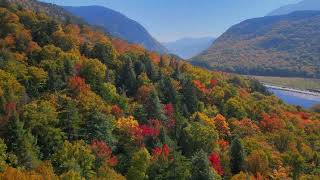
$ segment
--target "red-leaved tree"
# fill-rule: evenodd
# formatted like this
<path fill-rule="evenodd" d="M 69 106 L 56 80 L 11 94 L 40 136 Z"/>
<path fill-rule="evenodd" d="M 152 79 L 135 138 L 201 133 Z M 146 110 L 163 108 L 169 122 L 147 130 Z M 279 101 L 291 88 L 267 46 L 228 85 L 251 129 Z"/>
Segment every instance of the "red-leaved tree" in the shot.
<path fill-rule="evenodd" d="M 164 107 L 164 111 L 167 117 L 171 118 L 170 119 L 174 117 L 174 108 L 172 104 L 173 103 L 168 103 L 170 104 L 166 104 Z"/>
<path fill-rule="evenodd" d="M 123 116 L 123 114 L 124 114 L 122 109 L 117 105 L 113 105 L 111 111 L 114 116 L 118 118 Z"/>
<path fill-rule="evenodd" d="M 219 154 L 215 152 L 214 152 L 210 154 L 208 158 L 212 166 L 221 177 L 224 173 L 223 168 L 222 168 Z"/>
<path fill-rule="evenodd" d="M 93 140 L 90 147 L 91 147 L 91 149 L 95 155 L 96 156 L 96 160 L 100 162 L 98 163 L 105 163 L 110 166 L 116 166 L 118 162 L 117 157 L 113 155 L 112 156 L 112 151 L 110 147 L 103 141 Z"/>
<path fill-rule="evenodd" d="M 153 148 L 152 153 L 152 157 L 154 160 L 158 160 L 159 158 L 163 160 L 168 160 L 169 155 L 170 153 L 170 149 L 168 145 L 166 144 L 165 144 L 161 147 L 157 147 Z"/>
<path fill-rule="evenodd" d="M 211 79 L 210 83 L 211 87 L 215 87 L 218 83 L 219 82 L 215 79 Z"/>
<path fill-rule="evenodd" d="M 282 120 L 280 119 L 275 115 L 270 115 L 263 113 L 262 116 L 262 120 L 260 121 L 260 125 L 263 130 L 266 131 L 270 132 L 281 129 L 284 125 Z"/>
<path fill-rule="evenodd" d="M 89 86 L 86 84 L 84 79 L 78 76 L 74 76 L 70 78 L 69 79 L 68 85 L 71 90 L 78 92 L 85 92 L 89 90 Z"/>

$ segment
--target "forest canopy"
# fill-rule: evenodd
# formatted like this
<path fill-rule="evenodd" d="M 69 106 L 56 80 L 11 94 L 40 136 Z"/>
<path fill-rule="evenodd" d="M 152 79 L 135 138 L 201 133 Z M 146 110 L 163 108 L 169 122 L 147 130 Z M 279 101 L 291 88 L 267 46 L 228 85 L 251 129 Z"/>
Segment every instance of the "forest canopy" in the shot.
<path fill-rule="evenodd" d="M 257 81 L 226 73 L 206 70 L 191 65 L 170 55 L 161 55 L 146 50 L 142 47 L 109 37 L 85 25 L 55 20 L 45 14 L 0 0 L 0 9 L 0 179 L 131 179 L 135 180 L 152 179 L 286 179 L 318 179 L 320 175 L 320 114 L 284 104 L 281 100 L 272 95 Z"/>

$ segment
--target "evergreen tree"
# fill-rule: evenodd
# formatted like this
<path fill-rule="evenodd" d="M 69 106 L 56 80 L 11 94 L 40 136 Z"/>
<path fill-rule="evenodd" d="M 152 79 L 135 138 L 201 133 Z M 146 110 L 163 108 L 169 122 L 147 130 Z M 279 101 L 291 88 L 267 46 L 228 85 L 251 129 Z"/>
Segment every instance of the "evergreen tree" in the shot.
<path fill-rule="evenodd" d="M 138 76 L 142 73 L 146 71 L 146 68 L 142 61 L 136 61 L 134 65 L 134 68 L 137 75 Z"/>
<path fill-rule="evenodd" d="M 191 175 L 191 162 L 179 152 L 173 152 L 172 155 L 172 160 L 165 159 L 165 158 L 154 161 L 148 170 L 148 177 L 149 179 L 170 180 L 183 180 L 190 179 Z"/>
<path fill-rule="evenodd" d="M 146 107 L 145 107 L 148 113 L 148 117 L 152 119 L 154 119 L 165 120 L 166 118 L 163 111 L 163 105 L 161 104 L 156 91 L 154 89 L 149 96 L 149 97 L 147 101 Z"/>
<path fill-rule="evenodd" d="M 184 156 L 179 152 L 173 152 L 173 160 L 170 164 L 167 170 L 166 177 L 165 179 L 174 180 L 181 180 L 190 179 L 191 175 L 191 162 Z"/>
<path fill-rule="evenodd" d="M 230 154 L 231 158 L 230 161 L 231 171 L 233 174 L 237 174 L 242 170 L 244 162 L 244 149 L 242 144 L 240 140 L 236 137 L 236 138 L 232 140 L 231 145 Z"/>
<path fill-rule="evenodd" d="M 165 77 L 161 79 L 159 83 L 161 90 L 161 99 L 164 104 L 173 103 L 173 104 L 177 104 L 178 100 L 178 93 L 172 83 L 171 79 L 169 77 Z"/>
<path fill-rule="evenodd" d="M 38 146 L 40 147 L 40 151 L 45 159 L 49 158 L 54 152 L 62 146 L 65 137 L 63 133 L 60 128 L 55 128 L 58 124 L 58 113 L 55 106 L 52 102 L 44 100 L 37 100 L 31 102 L 24 106 L 23 117 L 26 126 L 30 131 L 38 140 Z"/>
<path fill-rule="evenodd" d="M 173 74 L 172 75 L 173 78 L 177 80 L 181 80 L 182 76 L 181 72 L 179 67 L 176 67 Z"/>
<path fill-rule="evenodd" d="M 199 150 L 201 151 L 196 152 L 192 158 L 192 170 L 191 168 L 192 175 L 191 179 L 194 180 L 215 180 L 213 171 L 208 160 L 208 156 L 203 150 Z"/>
<path fill-rule="evenodd" d="M 152 61 L 148 58 L 146 58 L 145 61 L 146 72 L 150 80 L 154 81 L 158 80 L 159 75 L 157 70 L 155 66 Z"/>
<path fill-rule="evenodd" d="M 147 124 L 148 122 L 148 114 L 146 110 L 143 105 L 137 105 L 137 106 L 134 111 L 133 113 L 134 117 L 138 120 L 139 124 Z"/>
<path fill-rule="evenodd" d="M 66 85 L 65 81 L 63 81 L 63 74 L 62 74 L 59 72 L 57 72 L 53 69 L 49 69 L 48 72 L 48 78 L 47 89 L 53 91 L 57 91 L 61 89 Z"/>
<path fill-rule="evenodd" d="M 80 53 L 85 56 L 87 57 L 91 57 L 91 49 L 89 48 L 89 44 L 86 42 L 84 43 L 80 46 Z"/>
<path fill-rule="evenodd" d="M 9 146 L 9 150 L 15 153 L 18 158 L 18 163 L 28 169 L 32 169 L 36 167 L 39 163 L 39 151 L 37 146 L 36 145 L 36 140 L 28 130 L 24 129 L 24 124 L 23 122 L 19 120 L 18 114 L 15 112 L 10 119 L 7 129 L 8 129 L 7 134 L 7 139 Z"/>
<path fill-rule="evenodd" d="M 76 103 L 68 99 L 62 104 L 63 108 L 60 112 L 59 116 L 60 122 L 59 120 L 59 125 L 61 128 L 63 132 L 65 132 L 67 137 L 69 141 L 75 140 L 79 138 L 79 132 L 81 124 L 82 123 L 81 120 L 80 114 L 77 107 L 76 108 Z"/>
<path fill-rule="evenodd" d="M 125 65 L 124 66 L 122 73 L 121 81 L 120 83 L 124 85 L 128 95 L 132 95 L 136 92 L 137 86 L 137 76 L 136 76 L 132 61 L 130 57 L 128 57 Z"/>
<path fill-rule="evenodd" d="M 162 127 L 161 126 L 159 135 L 159 139 L 161 143 L 162 144 L 166 144 L 170 147 L 174 147 L 175 145 L 171 138 L 170 137 L 167 133 L 164 127 Z"/>
<path fill-rule="evenodd" d="M 82 128 L 82 134 L 87 135 L 83 138 L 85 138 L 87 142 L 91 143 L 92 140 L 101 140 L 106 142 L 107 144 L 112 145 L 115 141 L 113 134 L 112 136 L 113 127 L 112 122 L 113 120 L 111 116 L 107 116 L 102 113 L 97 111 L 92 111 L 89 115 L 83 127 Z"/>
<path fill-rule="evenodd" d="M 196 88 L 191 80 L 192 79 L 187 79 L 184 83 L 182 88 L 183 100 L 184 104 L 185 104 L 188 115 L 192 114 L 198 110 L 198 99 L 197 92 Z"/>

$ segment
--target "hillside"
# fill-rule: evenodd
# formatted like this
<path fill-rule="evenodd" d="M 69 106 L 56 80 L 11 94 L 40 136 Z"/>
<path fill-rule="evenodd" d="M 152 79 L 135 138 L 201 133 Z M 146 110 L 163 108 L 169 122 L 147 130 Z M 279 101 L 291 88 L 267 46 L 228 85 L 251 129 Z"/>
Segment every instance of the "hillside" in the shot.
<path fill-rule="evenodd" d="M 294 4 L 287 5 L 279 8 L 269 13 L 268 16 L 281 15 L 283 15 L 291 13 L 295 11 L 315 10 L 320 11 L 320 1 L 318 0 L 302 0 L 301 2 Z"/>
<path fill-rule="evenodd" d="M 172 56 L 151 52 L 136 44 L 128 44 L 125 40 L 111 38 L 89 26 L 62 21 L 0 0 L 0 180 L 40 180 L 44 179 L 63 180 L 95 180 L 176 179 L 180 180 L 263 179 L 319 179 L 320 145 L 320 114 L 284 104 L 281 100 L 269 94 L 264 87 L 257 81 L 226 73 L 206 70 L 189 64 Z"/>
<path fill-rule="evenodd" d="M 207 49 L 213 42 L 215 38 L 209 37 L 204 37 L 202 38 L 187 38 L 179 39 L 175 41 L 170 42 L 166 42 L 162 43 L 169 51 L 170 53 L 175 54 L 185 59 L 188 59 L 193 57 L 199 54 L 203 51 Z"/>
<path fill-rule="evenodd" d="M 222 36 L 217 39 L 209 49 L 193 59 L 193 63 L 210 68 L 224 71 L 255 75 L 280 76 L 320 77 L 320 30 L 320 11 L 301 11 L 292 13 L 288 15 L 276 16 L 269 16 L 247 20 L 236 25 L 227 30 Z"/>
<path fill-rule="evenodd" d="M 113 36 L 126 40 L 131 43 L 134 43 L 142 45 L 147 49 L 152 51 L 156 51 L 161 53 L 165 53 L 167 52 L 166 48 L 150 35 L 144 27 L 137 22 L 133 20 L 128 18 L 120 13 L 105 7 L 99 6 L 83 6 L 81 7 L 63 7 L 68 11 L 86 20 L 89 24 L 103 27 L 105 30 Z"/>
<path fill-rule="evenodd" d="M 61 7 L 54 4 L 51 4 L 42 2 L 35 0 L 7 0 L 7 2 L 14 3 L 15 3 L 24 8 L 33 10 L 34 11 L 40 13 L 44 13 L 51 17 L 51 18 L 59 21 L 66 22 L 68 21 L 72 23 L 83 24 L 85 24 L 85 21 L 78 17 L 77 17 L 65 10 Z M 0 1 L 4 2 L 4 0 L 2 0 Z"/>

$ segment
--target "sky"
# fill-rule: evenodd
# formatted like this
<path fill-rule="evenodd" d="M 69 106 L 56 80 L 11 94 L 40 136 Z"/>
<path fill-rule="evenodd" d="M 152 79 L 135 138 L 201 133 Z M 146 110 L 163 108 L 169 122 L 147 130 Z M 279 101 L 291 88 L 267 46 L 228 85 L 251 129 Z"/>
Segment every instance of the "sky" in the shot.
<path fill-rule="evenodd" d="M 120 12 L 130 18 L 142 24 L 150 33 L 154 37 L 161 42 L 173 41 L 185 37 L 204 37 L 208 36 L 213 37 L 218 37 L 230 27 L 246 19 L 264 16 L 273 10 L 281 6 L 298 2 L 302 0 L 40 0 L 60 5 L 75 6 L 98 5 L 104 6 Z"/>

